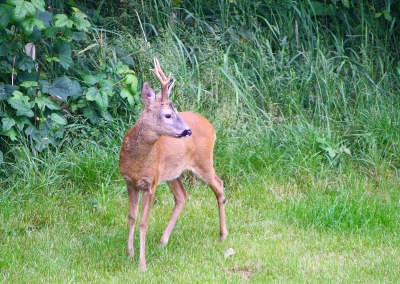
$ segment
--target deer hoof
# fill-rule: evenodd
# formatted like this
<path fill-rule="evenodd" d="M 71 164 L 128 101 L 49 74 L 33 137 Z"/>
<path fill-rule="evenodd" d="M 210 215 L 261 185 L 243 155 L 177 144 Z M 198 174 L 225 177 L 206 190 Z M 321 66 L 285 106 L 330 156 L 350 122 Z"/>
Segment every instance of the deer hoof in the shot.
<path fill-rule="evenodd" d="M 226 238 L 228 235 L 228 233 L 224 234 L 220 234 L 220 241 L 223 242 Z"/>
<path fill-rule="evenodd" d="M 128 257 L 132 259 L 134 258 L 134 250 L 132 250 L 128 249 L 127 252 Z"/>
<path fill-rule="evenodd" d="M 147 269 L 146 263 L 144 263 L 140 262 L 139 265 L 139 270 L 142 271 L 146 271 Z"/>

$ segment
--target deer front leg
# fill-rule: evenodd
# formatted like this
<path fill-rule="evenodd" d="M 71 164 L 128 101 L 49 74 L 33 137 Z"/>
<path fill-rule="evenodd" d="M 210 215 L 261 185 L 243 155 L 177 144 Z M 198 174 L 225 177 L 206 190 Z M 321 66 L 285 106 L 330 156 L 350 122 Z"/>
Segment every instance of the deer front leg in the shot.
<path fill-rule="evenodd" d="M 142 215 L 139 226 L 140 238 L 140 250 L 139 269 L 144 270 L 146 270 L 146 259 L 145 255 L 146 239 L 146 235 L 148 227 L 148 220 L 152 204 L 154 199 L 155 189 L 155 188 L 146 190 L 143 191 L 142 210 Z"/>
<path fill-rule="evenodd" d="M 133 187 L 131 182 L 127 180 L 128 193 L 129 201 L 128 199 L 129 209 L 129 227 L 128 234 L 127 249 L 127 253 L 129 257 L 133 258 L 134 256 L 134 248 L 133 244 L 134 236 L 134 231 L 138 213 L 139 194 L 139 190 L 138 190 Z"/>
<path fill-rule="evenodd" d="M 183 186 L 181 181 L 180 178 L 167 182 L 174 195 L 175 203 L 175 204 L 172 215 L 170 220 L 160 241 L 161 245 L 164 246 L 167 244 L 171 233 L 179 216 L 181 212 L 182 211 L 187 199 L 187 193 Z"/>

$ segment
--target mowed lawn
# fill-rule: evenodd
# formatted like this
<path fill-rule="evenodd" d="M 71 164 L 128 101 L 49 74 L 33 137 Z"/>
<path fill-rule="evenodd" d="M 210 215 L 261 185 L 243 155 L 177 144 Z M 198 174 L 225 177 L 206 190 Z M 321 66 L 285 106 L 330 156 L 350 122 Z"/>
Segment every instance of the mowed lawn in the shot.
<path fill-rule="evenodd" d="M 395 189 L 383 196 L 379 192 L 356 195 L 348 192 L 345 199 L 340 192 L 332 199 L 330 194 L 311 190 L 307 192 L 290 183 L 276 183 L 262 176 L 248 177 L 246 182 L 236 185 L 237 179 L 226 182 L 227 216 L 229 235 L 225 242 L 220 242 L 216 199 L 211 190 L 200 182 L 195 181 L 191 175 L 186 175 L 185 180 L 189 194 L 189 199 L 166 247 L 160 247 L 159 241 L 173 208 L 173 197 L 166 185 L 159 186 L 151 214 L 147 239 L 147 271 L 141 272 L 138 268 L 138 258 L 131 260 L 125 254 L 127 231 L 127 196 L 123 181 L 117 177 L 102 186 L 81 188 L 60 174 L 47 184 L 33 188 L 35 178 L 29 178 L 30 185 L 17 182 L 18 186 L 1 196 L 0 279 L 2 283 L 215 283 L 234 282 L 275 283 L 396 283 L 400 278 L 398 199 Z M 355 217 L 361 220 L 368 210 L 375 220 L 355 222 Z M 387 221 L 396 224 L 385 224 L 384 210 L 388 210 Z M 136 230 L 135 247 L 138 256 L 138 235 Z M 339 185 L 339 181 L 332 181 L 334 187 Z M 359 202 L 364 197 L 365 202 Z"/>

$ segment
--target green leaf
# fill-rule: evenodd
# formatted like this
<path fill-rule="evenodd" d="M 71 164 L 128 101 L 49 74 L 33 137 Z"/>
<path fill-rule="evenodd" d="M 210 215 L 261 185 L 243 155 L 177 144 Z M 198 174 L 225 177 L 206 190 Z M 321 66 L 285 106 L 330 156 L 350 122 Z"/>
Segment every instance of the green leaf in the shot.
<path fill-rule="evenodd" d="M 43 110 L 45 106 L 46 108 L 53 110 L 60 110 L 61 108 L 57 102 L 56 102 L 52 99 L 48 97 L 44 96 L 40 96 L 40 97 L 35 98 L 35 103 L 37 104 L 39 108 Z"/>
<path fill-rule="evenodd" d="M 88 89 L 86 93 L 86 99 L 90 101 L 95 101 L 96 97 L 98 97 L 100 95 L 100 91 L 96 88 L 95 87 L 92 87 L 88 88 Z"/>
<path fill-rule="evenodd" d="M 8 96 L 11 97 L 11 96 L 14 92 L 15 91 L 21 89 L 17 86 L 7 85 L 6 83 L 5 88 L 6 94 L 10 95 Z"/>
<path fill-rule="evenodd" d="M 31 57 L 25 55 L 19 57 L 16 62 L 16 67 L 20 69 L 21 70 L 26 71 L 30 71 L 34 69 L 35 69 L 35 64 Z"/>
<path fill-rule="evenodd" d="M 12 2 L 15 6 L 15 8 L 12 12 L 12 20 L 17 23 L 21 23 L 26 17 L 27 15 L 30 16 L 34 16 L 36 11 L 34 5 L 30 2 L 25 1 L 21 0 L 12 0 L 8 2 Z"/>
<path fill-rule="evenodd" d="M 44 31 L 44 34 L 48 37 L 52 37 L 50 38 L 56 37 L 60 30 L 60 28 L 59 27 L 55 27 L 49 26 L 51 27 L 47 27 Z"/>
<path fill-rule="evenodd" d="M 107 110 L 108 106 L 108 96 L 107 92 L 103 91 L 99 91 L 99 90 L 93 87 L 90 87 L 87 92 L 86 95 L 86 99 L 90 101 L 95 101 L 96 105 L 97 106 L 99 110 L 103 111 Z"/>
<path fill-rule="evenodd" d="M 113 119 L 110 113 L 106 111 L 105 111 L 101 113 L 102 116 L 105 120 L 110 122 L 114 120 Z"/>
<path fill-rule="evenodd" d="M 131 56 L 127 56 L 123 58 L 123 63 L 128 65 L 132 65 L 131 66 L 135 64 L 132 57 Z"/>
<path fill-rule="evenodd" d="M 101 80 L 99 83 L 100 86 L 102 91 L 107 91 L 112 92 L 113 90 L 113 81 L 109 80 Z"/>
<path fill-rule="evenodd" d="M 138 104 L 139 104 L 141 100 L 141 97 L 137 92 L 134 96 L 135 103 Z"/>
<path fill-rule="evenodd" d="M 24 0 L 7 0 L 6 3 L 6 4 L 16 6 L 21 4 Z"/>
<path fill-rule="evenodd" d="M 85 118 L 89 119 L 92 124 L 98 124 L 100 121 L 100 117 L 96 111 L 95 109 L 87 107 L 83 110 L 83 114 Z"/>
<path fill-rule="evenodd" d="M 54 80 L 52 85 L 48 82 L 44 80 L 40 80 L 39 83 L 40 87 L 41 87 L 43 92 L 49 94 L 54 95 L 63 100 L 66 100 L 68 97 L 73 96 L 77 96 L 81 94 L 82 90 L 78 81 L 74 80 L 71 80 L 67 77 L 61 77 Z"/>
<path fill-rule="evenodd" d="M 132 106 L 132 109 L 135 105 L 136 104 L 138 103 L 135 97 L 136 96 L 129 96 L 127 99 L 128 102 L 131 108 Z"/>
<path fill-rule="evenodd" d="M 10 51 L 10 50 L 6 43 L 4 43 L 0 45 L 0 56 L 7 56 L 9 51 Z M 2 62 L 1 66 L 4 71 L 4 67 L 8 65 L 8 66 L 12 66 L 6 62 Z"/>
<path fill-rule="evenodd" d="M 13 108 L 17 110 L 17 116 L 22 116 L 33 117 L 34 115 L 33 111 L 31 109 L 32 105 L 29 101 L 29 97 L 28 96 L 24 96 L 21 92 L 17 91 L 13 92 L 13 97 L 12 97 L 7 100 Z"/>
<path fill-rule="evenodd" d="M 138 85 L 138 80 L 136 76 L 132 74 L 128 74 L 125 79 L 125 83 L 127 84 L 131 84 L 131 89 L 133 92 L 134 95 L 137 91 Z"/>
<path fill-rule="evenodd" d="M 65 29 L 62 34 L 65 39 L 69 41 L 72 40 L 73 36 L 73 32 L 72 30 L 67 28 L 62 28 Z"/>
<path fill-rule="evenodd" d="M 117 74 L 121 74 L 130 73 L 131 71 L 128 66 L 122 63 L 123 62 L 118 62 L 117 67 L 115 73 Z"/>
<path fill-rule="evenodd" d="M 36 17 L 41 20 L 46 24 L 46 27 L 51 27 L 49 26 L 53 25 L 53 14 L 51 12 L 43 11 L 38 11 Z"/>
<path fill-rule="evenodd" d="M 6 100 L 11 97 L 14 91 L 19 90 L 19 88 L 18 86 L 14 86 L 6 84 L 5 84 L 2 82 L 0 82 L 0 101 L 2 100 Z"/>
<path fill-rule="evenodd" d="M 91 26 L 90 22 L 85 19 L 86 17 L 86 15 L 79 11 L 79 12 L 74 13 L 74 25 L 78 30 L 87 32 L 89 27 Z"/>
<path fill-rule="evenodd" d="M 98 83 L 98 79 L 95 76 L 91 75 L 85 75 L 83 79 L 85 83 L 89 85 L 93 85 L 97 83 Z"/>
<path fill-rule="evenodd" d="M 7 118 L 7 117 L 2 119 L 2 128 L 3 132 L 6 132 L 12 128 L 15 124 L 15 120 L 11 118 Z"/>
<path fill-rule="evenodd" d="M 56 113 L 52 113 L 51 116 L 51 120 L 61 125 L 65 125 L 67 124 L 67 120 L 62 116 L 60 116 L 60 115 Z"/>
<path fill-rule="evenodd" d="M 40 132 L 38 131 L 34 125 L 30 125 L 25 131 L 25 134 L 29 136 L 33 136 L 34 140 L 35 139 L 39 136 Z"/>
<path fill-rule="evenodd" d="M 42 30 L 46 28 L 46 26 L 44 22 L 39 19 L 35 18 L 25 18 L 27 19 L 23 20 L 22 25 L 23 26 L 26 33 L 28 35 L 32 34 L 33 30 L 36 25 L 37 29 Z"/>
<path fill-rule="evenodd" d="M 75 41 L 81 41 L 86 40 L 87 36 L 86 38 L 86 33 L 84 32 L 78 32 L 77 31 L 73 32 L 72 40 L 73 39 Z"/>
<path fill-rule="evenodd" d="M 123 88 L 120 93 L 121 98 L 129 98 L 127 97 L 132 96 L 129 89 L 127 88 Z"/>
<path fill-rule="evenodd" d="M 330 158 L 334 158 L 336 156 L 337 152 L 336 150 L 329 146 L 330 147 L 328 147 L 325 149 L 328 153 L 330 157 Z"/>
<path fill-rule="evenodd" d="M 327 15 L 332 16 L 334 15 L 334 11 L 332 7 L 332 5 L 319 2 L 315 1 L 311 1 L 313 2 L 310 2 L 312 9 L 312 15 L 315 16 L 323 16 Z"/>
<path fill-rule="evenodd" d="M 77 107 L 80 108 L 84 108 L 88 106 L 88 102 L 82 99 L 78 101 Z"/>
<path fill-rule="evenodd" d="M 11 16 L 13 9 L 13 7 L 4 4 L 0 4 L 0 28 L 1 30 L 5 29 L 11 20 Z"/>
<path fill-rule="evenodd" d="M 40 152 L 49 147 L 49 145 L 57 145 L 57 140 L 56 140 L 54 135 L 50 131 L 50 126 L 48 122 L 47 122 L 40 124 L 39 129 L 37 129 L 33 126 L 31 126 L 25 131 L 26 135 L 30 136 L 34 149 Z"/>
<path fill-rule="evenodd" d="M 37 87 L 38 85 L 39 84 L 35 81 L 26 81 L 22 83 L 19 85 L 26 88 L 34 87 Z"/>
<path fill-rule="evenodd" d="M 54 23 L 55 27 L 64 27 L 72 28 L 72 27 L 74 23 L 73 21 L 69 19 L 67 15 L 63 14 L 58 14 L 54 16 Z"/>
<path fill-rule="evenodd" d="M 320 144 L 327 145 L 328 143 L 325 138 L 316 138 L 316 142 Z"/>
<path fill-rule="evenodd" d="M 6 91 L 4 87 L 5 87 L 4 83 L 0 82 L 0 100 L 4 100 L 9 98 L 8 97 L 6 93 Z"/>
<path fill-rule="evenodd" d="M 351 153 L 350 149 L 349 149 L 346 147 L 345 146 L 341 146 L 339 150 L 341 151 L 339 152 L 345 153 L 349 155 L 351 155 Z"/>
<path fill-rule="evenodd" d="M 75 27 L 79 30 L 83 31 L 88 32 L 88 28 L 91 26 L 90 22 L 84 19 L 79 19 L 78 21 L 74 22 Z"/>
<path fill-rule="evenodd" d="M 22 3 L 18 3 L 11 13 L 11 17 L 14 22 L 18 23 L 22 22 L 25 18 L 27 13 L 26 12 L 26 11 L 22 6 L 23 1 L 17 1 Z M 15 0 L 14 2 L 16 2 Z"/>
<path fill-rule="evenodd" d="M 0 82 L 0 101 L 2 101 L 7 99 L 12 96 L 12 91 L 11 94 L 7 93 L 6 88 L 7 84 L 6 86 L 3 82 Z"/>
<path fill-rule="evenodd" d="M 82 96 L 83 92 L 83 91 L 80 84 L 77 80 L 72 80 L 71 82 L 71 86 L 70 93 L 71 91 L 71 96 L 75 99 Z"/>
<path fill-rule="evenodd" d="M 15 120 L 17 128 L 21 131 L 22 129 L 23 131 L 24 126 L 27 125 L 32 125 L 32 124 L 27 117 L 23 116 L 19 117 L 16 117 Z"/>
<path fill-rule="evenodd" d="M 390 13 L 387 9 L 386 9 L 382 11 L 384 15 L 384 17 L 387 21 L 391 22 L 392 21 L 392 17 Z"/>
<path fill-rule="evenodd" d="M 69 68 L 73 63 L 71 55 L 72 55 L 71 46 L 72 45 L 68 42 L 60 40 L 56 41 L 53 46 L 53 51 L 57 54 L 59 59 L 59 63 L 63 66 L 64 69 L 68 70 Z"/>
<path fill-rule="evenodd" d="M 31 4 L 32 3 L 34 7 L 43 12 L 45 12 L 45 4 L 44 0 L 31 0 Z"/>
<path fill-rule="evenodd" d="M 135 101 L 134 97 L 131 93 L 129 89 L 125 88 L 123 88 L 120 93 L 120 95 L 122 98 L 126 98 L 131 108 L 132 106 L 132 109 L 135 105 Z"/>
<path fill-rule="evenodd" d="M 131 93 L 134 95 L 137 93 L 137 86 L 138 88 L 137 83 L 135 84 L 136 83 L 132 83 L 130 86 Z"/>
<path fill-rule="evenodd" d="M 73 103 L 72 101 L 69 106 L 71 107 L 71 112 L 74 113 L 75 113 L 78 108 L 77 104 Z"/>
<path fill-rule="evenodd" d="M 15 128 L 12 128 L 7 131 L 8 132 L 3 133 L 3 135 L 8 136 L 12 141 L 16 141 L 18 140 L 17 138 L 17 134 L 15 130 L 13 129 Z"/>
<path fill-rule="evenodd" d="M 55 61 L 56 62 L 60 62 L 59 58 L 57 57 L 46 57 L 46 61 L 49 62 Z"/>

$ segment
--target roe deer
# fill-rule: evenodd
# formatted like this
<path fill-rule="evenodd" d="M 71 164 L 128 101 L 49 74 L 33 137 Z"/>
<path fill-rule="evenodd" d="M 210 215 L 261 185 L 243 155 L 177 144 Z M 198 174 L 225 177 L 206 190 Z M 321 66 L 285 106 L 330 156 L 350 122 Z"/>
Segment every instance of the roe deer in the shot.
<path fill-rule="evenodd" d="M 140 240 L 140 250 L 139 269 L 146 269 L 145 248 L 146 233 L 148 228 L 148 220 L 157 185 L 166 180 L 174 195 L 175 203 L 171 218 L 160 241 L 162 246 L 167 244 L 172 230 L 183 208 L 187 198 L 187 193 L 182 184 L 180 177 L 183 171 L 190 170 L 198 177 L 206 182 L 215 194 L 218 202 L 220 229 L 220 239 L 224 240 L 228 234 L 226 227 L 225 206 L 225 200 L 222 180 L 216 175 L 213 165 L 213 152 L 215 137 L 215 132 L 210 122 L 205 118 L 197 114 L 189 112 L 178 113 L 169 99 L 169 95 L 174 84 L 174 80 L 170 83 L 171 73 L 167 78 L 161 69 L 158 59 L 154 58 L 155 69 L 151 69 L 161 83 L 161 92 L 156 94 L 147 82 L 143 83 L 142 98 L 145 104 L 145 108 L 135 124 L 127 133 L 123 140 L 120 153 L 120 171 L 126 183 L 129 197 L 129 228 L 127 248 L 127 252 L 130 257 L 134 256 L 133 240 L 134 236 L 134 229 L 138 214 L 139 194 L 142 190 L 142 214 L 139 226 Z"/>

